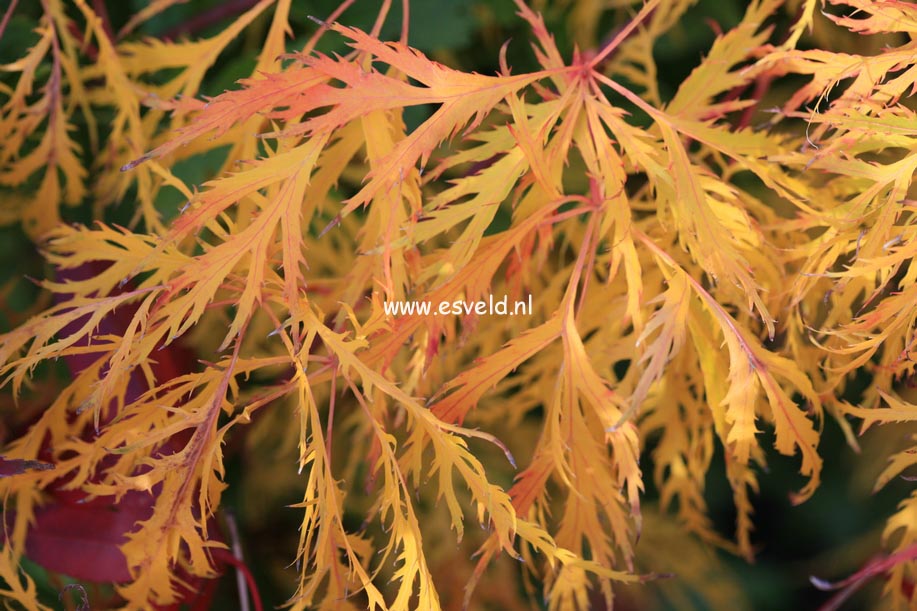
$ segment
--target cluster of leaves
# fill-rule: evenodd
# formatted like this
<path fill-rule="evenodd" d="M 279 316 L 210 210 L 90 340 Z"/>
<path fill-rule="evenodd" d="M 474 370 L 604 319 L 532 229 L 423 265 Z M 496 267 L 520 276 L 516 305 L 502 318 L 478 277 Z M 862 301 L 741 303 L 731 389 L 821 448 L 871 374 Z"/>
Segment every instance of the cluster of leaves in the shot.
<path fill-rule="evenodd" d="M 298 584 L 290 608 L 438 609 L 446 602 L 431 561 L 450 527 L 461 542 L 468 522 L 485 529 L 467 536 L 478 557 L 465 585 L 465 602 L 504 558 L 514 558 L 551 609 L 588 608 L 598 598 L 611 605 L 615 584 L 646 581 L 658 567 L 636 567 L 635 545 L 644 528 L 663 528 L 653 509 L 643 521 L 641 455 L 650 451 L 663 514 L 709 544 L 752 558 L 754 497 L 769 451 L 761 432 L 770 431 L 776 453 L 796 457 L 804 483 L 792 499 L 809 500 L 830 463 L 817 449 L 826 419 L 841 427 L 856 446 L 850 418 L 868 425 L 917 419 L 895 384 L 912 377 L 917 305 L 913 179 L 917 165 L 917 122 L 910 98 L 917 89 L 917 7 L 901 1 L 832 0 L 834 27 L 887 38 L 887 47 L 870 56 L 795 47 L 819 8 L 814 0 L 790 3 L 802 15 L 787 31 L 775 32 L 783 0 L 754 0 L 737 26 L 718 35 L 705 57 L 668 100 L 659 91 L 652 45 L 689 10 L 692 0 L 648 1 L 597 47 L 564 59 L 539 14 L 518 0 L 518 14 L 531 28 L 539 70 L 515 74 L 503 52 L 496 76 L 454 70 L 409 47 L 406 26 L 398 43 L 379 40 L 389 2 L 369 33 L 337 23 L 348 1 L 301 48 L 287 50 L 291 0 L 261 0 L 212 38 L 178 42 L 130 36 L 139 23 L 178 2 L 155 0 L 117 33 L 83 0 L 43 0 L 38 42 L 4 71 L 17 73 L 16 87 L 0 90 L 0 185 L 11 190 L 2 217 L 38 238 L 57 276 L 41 282 L 55 303 L 0 338 L 0 373 L 15 395 L 37 384 L 41 364 L 63 358 L 73 375 L 26 429 L 3 448 L 4 545 L 0 557 L 3 596 L 38 609 L 34 583 L 17 569 L 49 507 L 71 494 L 84 506 L 135 503 L 137 523 L 122 524 L 117 595 L 125 609 L 166 608 L 184 601 L 195 579 L 211 576 L 223 538 L 215 520 L 226 488 L 223 448 L 248 427 L 251 446 L 297 445 L 298 464 L 273 467 L 292 471 L 299 488 Z M 885 596 L 896 605 L 912 604 L 917 568 L 917 489 L 888 521 L 883 540 L 895 559 L 866 569 L 847 589 L 878 573 L 886 574 Z M 270 18 L 258 62 L 237 87 L 210 99 L 199 95 L 203 77 L 225 48 L 257 19 Z M 387 315 L 382 303 L 474 301 L 490 294 L 534 301 L 526 316 Z M 704 500 L 707 474 L 720 451 L 737 513 L 734 534 L 714 529 Z M 90 200 L 97 213 L 132 196 L 137 202 L 129 226 L 61 224 L 59 208 Z M 183 161 L 209 153 L 223 161 L 212 181 L 188 186 L 174 170 Z M 763 120 L 761 97 L 771 81 L 794 78 L 798 86 Z M 876 486 L 887 483 L 917 462 L 917 446 L 894 456 Z M 157 198 L 173 189 L 187 202 L 175 218 L 164 217 Z M 349 51 L 335 56 L 314 51 L 320 34 L 346 41 Z M 179 343 L 202 359 L 168 363 Z M 408 129 L 403 113 L 414 106 L 431 111 Z M 865 375 L 869 381 L 854 401 L 849 387 Z M 87 132 L 88 151 L 75 144 L 76 129 Z"/>

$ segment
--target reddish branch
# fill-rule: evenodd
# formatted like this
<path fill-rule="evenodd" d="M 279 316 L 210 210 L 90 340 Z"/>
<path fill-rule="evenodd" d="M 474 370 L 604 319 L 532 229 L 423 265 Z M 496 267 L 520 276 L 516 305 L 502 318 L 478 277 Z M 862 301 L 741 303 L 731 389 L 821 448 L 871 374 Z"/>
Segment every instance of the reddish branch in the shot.
<path fill-rule="evenodd" d="M 603 41 L 602 46 L 598 52 L 589 61 L 591 69 L 598 69 L 626 38 L 639 26 L 650 18 L 660 4 L 659 0 L 649 0 L 642 8 L 629 22 L 619 29 L 613 31 L 610 40 Z"/>
<path fill-rule="evenodd" d="M 2 21 L 0 21 L 0 38 L 2 38 L 3 34 L 8 23 L 18 3 L 18 0 L 12 0 L 3 17 Z"/>
<path fill-rule="evenodd" d="M 887 573 L 900 564 L 917 560 L 917 544 L 913 544 L 908 547 L 890 556 L 876 558 L 867 563 L 864 567 L 849 577 L 838 582 L 833 583 L 825 581 L 813 576 L 810 580 L 814 586 L 821 590 L 826 591 L 841 590 L 821 607 L 819 611 L 835 611 L 851 596 L 869 581 L 880 574 Z M 913 595 L 913 585 L 906 581 L 902 585 L 902 589 L 910 589 L 910 592 L 904 592 L 910 600 Z"/>
<path fill-rule="evenodd" d="M 70 34 L 78 42 L 80 47 L 88 59 L 92 62 L 96 62 L 98 58 L 98 48 L 94 45 L 88 42 L 79 26 L 74 21 L 67 19 L 67 29 Z"/>
<path fill-rule="evenodd" d="M 243 577 L 247 585 L 254 607 L 254 611 L 263 611 L 263 606 L 256 582 L 248 566 L 241 560 L 235 556 L 229 551 L 224 549 L 216 548 L 211 552 L 215 561 L 231 565 L 236 568 Z"/>
<path fill-rule="evenodd" d="M 101 20 L 103 29 L 110 40 L 114 41 L 114 32 L 112 26 L 110 17 L 105 4 L 105 0 L 93 0 L 93 10 L 100 19 Z"/>
<path fill-rule="evenodd" d="M 183 35 L 193 34 L 244 12 L 257 4 L 258 0 L 228 0 L 164 32 L 160 37 L 165 40 L 171 40 Z"/>

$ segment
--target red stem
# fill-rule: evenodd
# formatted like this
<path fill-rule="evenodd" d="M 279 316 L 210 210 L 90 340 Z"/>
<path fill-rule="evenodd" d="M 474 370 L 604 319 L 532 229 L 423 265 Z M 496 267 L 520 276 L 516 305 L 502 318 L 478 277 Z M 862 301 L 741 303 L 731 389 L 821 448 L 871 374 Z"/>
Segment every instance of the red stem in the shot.
<path fill-rule="evenodd" d="M 166 40 L 172 40 L 184 34 L 192 34 L 218 23 L 228 18 L 233 17 L 244 12 L 257 4 L 258 0 L 228 0 L 205 12 L 200 14 L 164 32 L 159 38 Z"/>
<path fill-rule="evenodd" d="M 821 607 L 819 611 L 833 611 L 839 608 L 841 604 L 870 580 L 876 576 L 891 570 L 902 563 L 917 560 L 917 544 L 913 544 L 896 553 L 886 557 L 880 557 L 870 561 L 861 569 L 847 578 L 833 583 L 825 581 L 815 577 L 810 577 L 810 580 L 815 587 L 824 591 L 841 590 Z"/>
<path fill-rule="evenodd" d="M 18 0 L 12 0 L 3 17 L 2 21 L 0 21 L 0 38 L 2 38 L 3 34 L 8 23 L 18 3 Z"/>
<path fill-rule="evenodd" d="M 255 611 L 263 611 L 263 606 L 257 586 L 253 576 L 245 563 L 241 560 L 235 557 L 230 551 L 223 549 L 215 549 L 213 552 L 214 559 L 231 565 L 239 571 L 245 578 L 254 606 Z"/>

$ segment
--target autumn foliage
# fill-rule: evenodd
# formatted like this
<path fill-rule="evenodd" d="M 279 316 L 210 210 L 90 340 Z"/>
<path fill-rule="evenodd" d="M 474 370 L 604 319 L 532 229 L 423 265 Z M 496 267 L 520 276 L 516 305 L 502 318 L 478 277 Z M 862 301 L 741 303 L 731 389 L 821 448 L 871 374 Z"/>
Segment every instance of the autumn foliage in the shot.
<path fill-rule="evenodd" d="M 716 562 L 704 546 L 754 559 L 756 493 L 769 462 L 790 456 L 801 478 L 787 493 L 797 505 L 812 498 L 835 457 L 819 451 L 823 431 L 838 428 L 855 450 L 858 432 L 879 424 L 911 436 L 917 409 L 904 392 L 914 373 L 917 284 L 914 174 L 917 170 L 917 5 L 899 0 L 753 0 L 736 26 L 723 31 L 672 95 L 660 92 L 652 47 L 694 4 L 688 0 L 613 3 L 618 25 L 567 53 L 559 50 L 537 9 L 517 0 L 518 18 L 527 24 L 538 70 L 514 71 L 504 46 L 494 74 L 449 68 L 412 48 L 406 25 L 399 40 L 380 40 L 389 2 L 368 32 L 347 25 L 347 7 L 315 21 L 306 44 L 290 47 L 292 0 L 254 1 L 213 36 L 142 37 L 134 31 L 176 0 L 154 0 L 115 32 L 101 1 L 42 0 L 36 44 L 3 61 L 0 89 L 0 218 L 30 235 L 45 256 L 41 292 L 0 338 L 0 372 L 8 396 L 0 476 L 4 518 L 0 593 L 14 608 L 47 609 L 22 559 L 87 582 L 111 584 L 93 604 L 129 609 L 207 608 L 207 583 L 241 561 L 221 505 L 237 484 L 257 503 L 291 504 L 299 527 L 287 562 L 296 576 L 287 600 L 291 609 L 596 608 L 623 595 L 646 604 L 656 582 L 685 583 L 716 609 L 742 606 L 652 547 L 672 540 L 699 562 Z M 913 608 L 917 563 L 917 490 L 911 490 L 874 542 L 876 558 L 839 587 L 839 600 L 876 577 L 882 604 Z M 484 300 L 491 294 L 535 303 L 527 317 L 386 315 L 384 302 Z M 232 88 L 212 97 L 202 94 L 202 81 L 225 49 L 259 22 L 264 25 L 259 59 Z M 706 509 L 709 477 L 727 481 L 736 508 L 732 532 L 719 530 Z M 917 464 L 916 435 L 872 477 L 881 488 Z M 213 174 L 193 183 L 181 177 L 181 165 L 202 155 L 215 160 Z M 599 21 L 599 3 L 583 3 L 569 14 L 574 27 Z M 244 474 L 226 468 L 231 448 L 251 456 Z M 95 224 L 62 222 L 79 206 L 91 208 Z M 883 42 L 870 46 L 831 47 L 837 36 Z M 97 548 L 67 540 L 70 528 L 85 528 Z M 316 51 L 328 39 L 347 46 L 340 54 Z M 12 1 L 0 21 L 0 37 L 18 8 Z M 640 507 L 650 482 L 660 502 Z M 428 111 L 409 126 L 405 109 Z"/>

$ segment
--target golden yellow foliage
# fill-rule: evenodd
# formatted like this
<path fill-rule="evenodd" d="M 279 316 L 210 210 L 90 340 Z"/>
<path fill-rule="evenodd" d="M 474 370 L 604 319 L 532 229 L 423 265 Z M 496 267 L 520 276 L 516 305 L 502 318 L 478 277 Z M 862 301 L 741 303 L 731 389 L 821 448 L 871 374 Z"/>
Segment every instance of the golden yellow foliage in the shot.
<path fill-rule="evenodd" d="M 909 266 L 917 243 L 913 178 L 917 169 L 917 6 L 902 1 L 829 0 L 856 11 L 833 22 L 856 33 L 897 35 L 899 44 L 870 56 L 796 47 L 819 7 L 809 0 L 782 42 L 767 21 L 785 8 L 780 0 L 755 0 L 736 27 L 719 35 L 704 59 L 665 103 L 656 85 L 652 41 L 677 22 L 690 3 L 649 0 L 599 49 L 564 57 L 537 11 L 517 0 L 518 16 L 530 26 L 539 70 L 515 74 L 502 55 L 498 75 L 473 74 L 438 63 L 405 43 L 380 41 L 379 27 L 368 33 L 335 21 L 318 23 L 320 33 L 347 42 L 349 52 L 327 56 L 308 46 L 285 54 L 292 0 L 260 0 L 217 35 L 196 41 L 130 40 L 128 32 L 175 1 L 153 1 L 113 36 L 86 1 L 44 0 L 37 44 L 2 69 L 17 74 L 16 88 L 0 92 L 0 184 L 26 194 L 2 215 L 35 236 L 60 278 L 41 282 L 57 303 L 0 338 L 0 374 L 16 396 L 35 383 L 40 364 L 64 358 L 75 373 L 32 426 L 3 449 L 3 459 L 54 464 L 0 479 L 6 529 L 0 569 L 6 599 L 38 610 L 34 584 L 17 571 L 37 512 L 62 488 L 95 499 L 146 498 L 149 510 L 120 544 L 129 577 L 116 587 L 125 610 L 178 604 L 190 579 L 214 574 L 214 550 L 227 546 L 214 525 L 227 484 L 223 446 L 265 411 L 281 412 L 298 453 L 298 585 L 289 608 L 439 609 L 447 606 L 430 558 L 439 504 L 454 539 L 479 551 L 462 596 L 473 608 L 474 588 L 503 557 L 518 559 L 550 609 L 589 608 L 593 588 L 610 607 L 619 584 L 643 582 L 669 569 L 650 552 L 637 563 L 639 536 L 663 518 L 643 522 L 640 502 L 648 475 L 660 492 L 662 515 L 703 540 L 752 559 L 754 494 L 769 451 L 796 458 L 804 483 L 791 497 L 800 504 L 813 496 L 831 459 L 818 452 L 826 417 L 849 431 L 848 416 L 869 425 L 916 420 L 917 408 L 895 394 L 895 382 L 914 376 L 917 268 Z M 884 591 L 892 605 L 914 605 L 917 496 L 915 491 L 888 520 L 883 540 L 897 555 Z M 235 88 L 211 98 L 199 96 L 204 75 L 233 40 L 273 10 L 256 67 Z M 735 533 L 717 533 L 706 513 L 705 478 L 719 446 L 737 512 Z M 136 192 L 131 227 L 62 225 L 58 209 L 90 198 L 98 214 Z M 742 117 L 759 102 L 745 88 L 788 74 L 805 82 L 764 123 L 753 127 Z M 535 304 L 524 316 L 436 315 L 437 304 L 486 300 L 490 294 Z M 225 156 L 214 179 L 186 185 L 173 170 L 181 161 L 219 149 Z M 170 348 L 184 343 L 202 359 L 178 372 L 162 365 Z M 168 188 L 188 199 L 178 217 L 165 221 L 154 202 Z M 881 487 L 917 461 L 913 448 L 895 456 L 876 484 Z M 858 406 L 843 394 L 859 370 L 872 378 Z M 72 136 L 76 114 L 85 118 L 91 150 L 83 150 Z M 410 130 L 402 112 L 419 105 L 434 111 Z M 391 312 L 395 301 L 432 304 L 434 312 Z M 574 25 L 597 13 L 595 3 L 580 4 Z M 652 438 L 653 473 L 640 466 Z M 100 109 L 111 115 L 110 128 L 95 125 Z M 353 529 L 353 513 L 375 528 Z M 82 40 L 67 26 L 78 13 Z"/>

